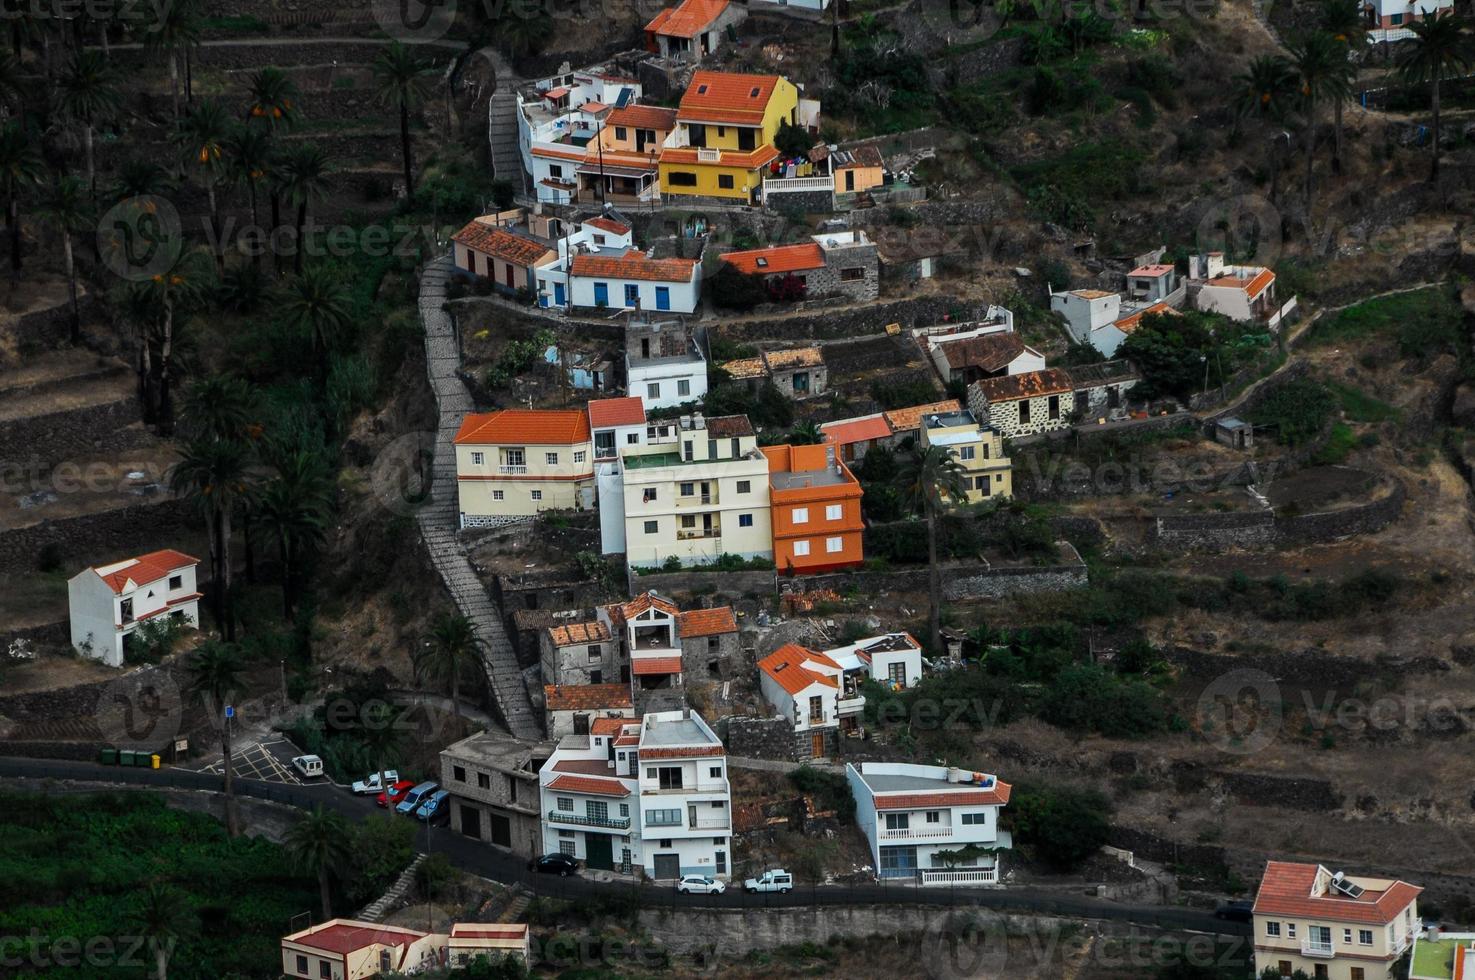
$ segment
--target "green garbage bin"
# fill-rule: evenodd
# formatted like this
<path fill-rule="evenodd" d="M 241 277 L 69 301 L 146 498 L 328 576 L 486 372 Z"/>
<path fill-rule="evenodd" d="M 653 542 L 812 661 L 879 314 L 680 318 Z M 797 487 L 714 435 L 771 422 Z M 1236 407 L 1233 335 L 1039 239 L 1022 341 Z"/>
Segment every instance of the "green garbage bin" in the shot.
<path fill-rule="evenodd" d="M 145 751 L 136 751 L 134 754 L 134 766 L 141 768 L 150 768 L 152 765 L 152 753 Z"/>
<path fill-rule="evenodd" d="M 99 763 L 105 765 L 113 765 L 117 764 L 118 758 L 118 750 L 109 747 L 105 747 L 100 750 L 98 758 Z"/>
<path fill-rule="evenodd" d="M 128 767 L 134 765 L 134 760 L 135 752 L 132 750 L 119 750 L 117 761 L 120 766 Z"/>

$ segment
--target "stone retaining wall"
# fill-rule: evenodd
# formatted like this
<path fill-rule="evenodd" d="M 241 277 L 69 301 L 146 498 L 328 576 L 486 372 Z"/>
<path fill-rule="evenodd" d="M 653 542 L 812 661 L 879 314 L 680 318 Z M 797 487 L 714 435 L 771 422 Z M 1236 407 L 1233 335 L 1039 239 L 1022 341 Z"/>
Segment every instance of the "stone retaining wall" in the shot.
<path fill-rule="evenodd" d="M 1390 476 L 1383 496 L 1365 503 L 1311 514 L 1279 515 L 1272 510 L 1210 514 L 1167 515 L 1155 517 L 1152 538 L 1157 547 L 1184 551 L 1266 547 L 1271 545 L 1292 546 L 1329 541 L 1379 531 L 1399 518 L 1406 499 L 1406 489 L 1402 482 Z"/>
<path fill-rule="evenodd" d="M 631 596 L 650 590 L 669 596 L 685 593 L 702 592 L 713 592 L 726 595 L 741 595 L 754 594 L 771 597 L 776 591 L 776 572 L 772 570 L 759 570 L 727 572 L 686 569 L 679 572 L 658 572 L 640 575 L 632 569 L 629 574 L 629 588 Z"/>
<path fill-rule="evenodd" d="M 726 742 L 729 754 L 740 757 L 779 760 L 793 760 L 795 735 L 792 725 L 784 718 L 731 717 L 727 721 Z"/>
<path fill-rule="evenodd" d="M 1088 570 L 1075 548 L 1067 542 L 1060 542 L 1062 561 L 1047 565 L 997 566 L 984 562 L 943 565 L 943 597 L 951 601 L 1066 590 L 1088 586 Z M 929 586 L 929 572 L 926 566 L 903 566 L 880 571 L 857 571 L 787 578 L 783 580 L 783 591 L 802 592 L 824 590 L 843 592 L 853 590 L 865 594 L 901 591 L 926 591 Z"/>
<path fill-rule="evenodd" d="M 60 549 L 60 556 L 65 568 L 77 564 L 82 556 L 119 555 L 161 547 L 202 526 L 197 511 L 186 502 L 172 497 L 154 503 L 131 506 L 73 518 L 46 521 L 0 534 L 0 573 L 33 571 L 43 548 L 53 545 Z"/>
<path fill-rule="evenodd" d="M 950 313 L 961 308 L 966 315 L 969 304 L 954 297 L 929 295 L 891 301 L 882 301 L 863 306 L 827 310 L 814 315 L 797 314 L 786 317 L 725 321 L 718 329 L 723 336 L 734 341 L 750 341 L 776 339 L 813 340 L 849 338 L 882 333 L 888 324 L 898 323 L 905 329 L 938 324 Z"/>
<path fill-rule="evenodd" d="M 135 398 L 129 396 L 114 402 L 47 414 L 10 419 L 0 426 L 0 461 L 27 461 L 45 464 L 47 469 L 58 463 L 90 455 L 119 452 L 137 448 L 153 441 L 153 435 L 139 422 L 140 412 Z"/>
<path fill-rule="evenodd" d="M 0 335 L 12 336 L 21 352 L 25 353 L 33 349 L 53 347 L 70 338 L 70 305 L 64 302 L 57 306 L 20 315 L 0 315 Z M 100 303 L 95 295 L 81 295 L 79 299 L 79 310 L 84 321 L 98 314 Z"/>

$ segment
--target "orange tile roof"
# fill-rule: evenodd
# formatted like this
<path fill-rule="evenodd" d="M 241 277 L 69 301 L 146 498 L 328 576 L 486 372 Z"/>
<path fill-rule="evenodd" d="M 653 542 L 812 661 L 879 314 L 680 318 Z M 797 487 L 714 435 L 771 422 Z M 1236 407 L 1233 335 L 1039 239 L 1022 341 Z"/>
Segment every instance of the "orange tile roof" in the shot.
<path fill-rule="evenodd" d="M 608 708 L 627 708 L 632 706 L 631 694 L 628 685 L 619 683 L 606 683 L 594 685 L 544 685 L 545 703 L 548 711 L 586 710 Z"/>
<path fill-rule="evenodd" d="M 163 579 L 172 572 L 200 564 L 199 559 L 171 549 L 164 549 L 137 556 L 125 567 L 117 569 L 105 575 L 99 574 L 115 594 L 122 594 L 129 580 L 140 586 Z M 118 563 L 108 563 L 105 567 Z"/>
<path fill-rule="evenodd" d="M 770 369 L 782 368 L 807 367 L 823 366 L 824 362 L 822 353 L 819 347 L 813 346 L 809 347 L 764 352 L 763 357 Z"/>
<path fill-rule="evenodd" d="M 839 667 L 823 655 L 795 643 L 788 643 L 758 662 L 757 667 L 780 685 L 789 694 L 796 694 L 816 683 L 838 688 L 838 684 L 834 678 L 808 669 L 804 663 L 813 660 Z"/>
<path fill-rule="evenodd" d="M 804 243 L 725 253 L 719 258 L 746 274 L 772 274 L 823 268 L 825 264 L 823 249 L 817 242 Z"/>
<path fill-rule="evenodd" d="M 1008 803 L 1012 789 L 1010 784 L 995 780 L 994 788 L 989 790 L 954 791 L 927 793 L 896 793 L 876 794 L 875 806 L 878 811 L 891 810 L 907 810 L 934 807 L 986 805 L 1003 805 Z M 967 784 L 956 784 L 961 787 Z"/>
<path fill-rule="evenodd" d="M 512 924 L 454 923 L 449 934 L 453 938 L 486 939 L 518 939 L 525 938 L 529 929 L 528 924 Z"/>
<path fill-rule="evenodd" d="M 705 420 L 706 428 L 710 436 L 718 438 L 737 438 L 755 435 L 750 419 L 745 415 L 710 416 Z"/>
<path fill-rule="evenodd" d="M 554 645 L 560 647 L 578 644 L 586 644 L 609 641 L 612 637 L 604 622 L 592 621 L 552 627 L 548 631 Z"/>
<path fill-rule="evenodd" d="M 1320 866 L 1306 863 L 1268 861 L 1253 909 L 1254 914 L 1284 915 L 1342 922 L 1354 922 L 1385 925 L 1394 921 L 1424 889 L 1401 881 L 1395 881 L 1385 892 L 1365 891 L 1361 897 L 1354 899 L 1335 892 L 1313 896 L 1312 891 Z"/>
<path fill-rule="evenodd" d="M 588 441 L 592 437 L 586 412 L 575 410 L 504 409 L 488 413 L 466 415 L 455 439 L 456 444 L 495 444 L 570 445 Z"/>
<path fill-rule="evenodd" d="M 932 414 L 947 414 L 963 410 L 960 401 L 952 399 L 885 412 L 884 417 L 894 431 L 898 433 L 919 428 L 923 417 Z"/>
<path fill-rule="evenodd" d="M 640 676 L 681 673 L 682 669 L 681 657 L 653 657 L 639 658 L 631 657 L 631 672 L 635 675 Z"/>
<path fill-rule="evenodd" d="M 663 9 L 645 28 L 646 32 L 673 37 L 692 38 L 706 30 L 728 8 L 728 0 L 683 0 L 676 7 Z"/>
<path fill-rule="evenodd" d="M 646 748 L 640 754 L 640 760 L 655 759 L 697 758 L 725 755 L 725 749 L 720 743 L 702 746 L 681 746 Z"/>
<path fill-rule="evenodd" d="M 480 253 L 492 255 L 514 265 L 531 266 L 553 250 L 543 243 L 473 220 L 452 236 L 452 240 Z"/>
<path fill-rule="evenodd" d="M 578 254 L 572 259 L 571 270 L 573 275 L 585 277 L 605 277 L 615 279 L 654 281 L 686 283 L 692 280 L 697 263 L 694 259 L 669 258 L 665 259 L 651 259 L 640 253 L 629 253 L 620 257 L 612 257 Z"/>
<path fill-rule="evenodd" d="M 626 603 L 618 603 L 606 607 L 612 618 L 617 624 L 622 624 L 653 607 L 674 616 L 679 615 L 679 609 L 675 604 L 654 593 L 647 591 Z"/>
<path fill-rule="evenodd" d="M 625 397 L 591 400 L 587 405 L 587 411 L 592 428 L 604 428 L 631 425 L 644 425 L 646 418 L 642 400 L 638 397 Z"/>
<path fill-rule="evenodd" d="M 595 735 L 620 735 L 625 725 L 638 724 L 630 719 L 618 718 L 596 718 L 591 723 L 591 733 Z"/>
<path fill-rule="evenodd" d="M 618 780 L 587 776 L 567 775 L 559 775 L 548 784 L 547 788 L 594 795 L 621 797 L 630 796 L 630 789 Z"/>
<path fill-rule="evenodd" d="M 680 613 L 678 617 L 679 631 L 682 639 L 737 632 L 738 627 L 732 607 L 723 607 L 694 610 Z"/>
<path fill-rule="evenodd" d="M 641 104 L 633 104 L 614 109 L 605 120 L 605 127 L 617 126 L 669 132 L 675 126 L 677 113 L 675 109 Z"/>
<path fill-rule="evenodd" d="M 581 161 L 586 159 L 586 151 L 581 148 L 562 149 L 554 147 L 540 146 L 532 146 L 531 155 L 538 157 L 557 159 Z"/>
<path fill-rule="evenodd" d="M 1077 289 L 1068 291 L 1069 293 L 1083 299 L 1092 300 L 1105 298 L 1113 296 L 1118 294 L 1098 289 Z"/>
<path fill-rule="evenodd" d="M 719 366 L 734 379 L 749 379 L 763 377 L 767 371 L 762 357 L 751 357 L 725 362 Z"/>
<path fill-rule="evenodd" d="M 1208 281 L 1209 286 L 1243 289 L 1249 298 L 1253 299 L 1275 280 L 1275 274 L 1270 270 L 1262 267 L 1253 277 L 1247 280 L 1243 277 L 1225 274 Z"/>
<path fill-rule="evenodd" d="M 585 220 L 583 224 L 618 235 L 624 235 L 630 233 L 632 229 L 628 226 L 609 218 L 601 216 Z"/>
<path fill-rule="evenodd" d="M 704 164 L 753 170 L 766 165 L 779 157 L 777 149 L 765 143 L 751 151 L 722 150 L 717 161 L 702 160 L 698 148 L 688 147 L 662 148 L 659 157 L 659 163 L 684 164 Z"/>
<path fill-rule="evenodd" d="M 307 934 L 290 940 L 294 944 L 341 955 L 374 946 L 402 947 L 423 938 L 426 934 L 421 932 L 347 920 L 326 923 Z"/>
<path fill-rule="evenodd" d="M 866 441 L 889 438 L 893 434 L 891 427 L 884 414 L 879 413 L 874 415 L 825 423 L 820 427 L 825 441 L 842 446 Z"/>
<path fill-rule="evenodd" d="M 696 71 L 679 104 L 678 117 L 684 121 L 744 124 L 754 126 L 761 125 L 767 104 L 780 79 L 778 75 L 762 75 L 708 71 Z"/>
<path fill-rule="evenodd" d="M 1160 302 L 1115 321 L 1112 325 L 1122 332 L 1130 334 L 1138 327 L 1145 316 L 1161 314 L 1165 315 L 1182 316 L 1181 312 L 1164 302 Z"/>
<path fill-rule="evenodd" d="M 1007 376 L 983 379 L 975 383 L 988 402 L 1009 401 L 1069 392 L 1073 389 L 1068 372 L 1059 368 L 1049 368 L 1042 370 Z"/>

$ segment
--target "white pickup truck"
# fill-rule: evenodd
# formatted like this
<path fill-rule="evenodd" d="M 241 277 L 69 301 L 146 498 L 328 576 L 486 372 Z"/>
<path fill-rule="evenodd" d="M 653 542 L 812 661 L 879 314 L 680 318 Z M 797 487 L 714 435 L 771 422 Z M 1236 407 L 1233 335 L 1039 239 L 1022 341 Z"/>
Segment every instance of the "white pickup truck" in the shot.
<path fill-rule="evenodd" d="M 382 791 L 379 780 L 381 775 L 377 772 L 366 776 L 364 780 L 355 781 L 350 788 L 355 795 L 376 795 Z M 389 786 L 393 786 L 399 780 L 399 776 L 396 770 L 386 770 L 384 776 Z"/>
<path fill-rule="evenodd" d="M 746 879 L 743 887 L 748 893 L 767 892 L 787 893 L 792 889 L 793 881 L 792 875 L 784 869 L 771 869 L 764 872 L 759 877 Z"/>

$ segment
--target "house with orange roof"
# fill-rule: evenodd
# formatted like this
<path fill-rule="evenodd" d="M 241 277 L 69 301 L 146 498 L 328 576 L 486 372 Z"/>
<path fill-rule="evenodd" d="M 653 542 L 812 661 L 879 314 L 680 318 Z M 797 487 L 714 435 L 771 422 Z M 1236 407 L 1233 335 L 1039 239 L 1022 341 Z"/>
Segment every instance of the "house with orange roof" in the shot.
<path fill-rule="evenodd" d="M 492 412 L 466 415 L 454 440 L 461 528 L 495 526 L 547 510 L 591 509 L 595 504 L 592 446 L 588 414 L 582 410 L 504 409 Z"/>
<path fill-rule="evenodd" d="M 676 128 L 667 136 L 659 156 L 660 188 L 664 197 L 703 198 L 726 202 L 757 203 L 761 195 L 764 176 L 780 155 L 774 144 L 782 125 L 801 126 L 809 122 L 800 118 L 800 91 L 783 76 L 697 70 L 678 105 Z"/>
<path fill-rule="evenodd" d="M 615 253 L 608 250 L 574 253 L 568 266 L 572 306 L 598 310 L 652 311 L 689 314 L 695 311 L 700 298 L 702 265 L 699 260 L 678 257 L 656 258 L 638 250 L 630 249 Z"/>
<path fill-rule="evenodd" d="M 589 417 L 596 461 L 617 459 L 620 447 L 641 445 L 645 441 L 647 426 L 645 409 L 642 400 L 635 396 L 627 396 L 592 400 L 585 406 Z"/>
<path fill-rule="evenodd" d="M 839 296 L 858 302 L 875 299 L 879 294 L 879 260 L 876 246 L 862 230 L 813 236 L 806 242 L 725 253 L 718 257 L 724 264 L 746 275 L 761 277 L 771 290 L 790 277 L 798 281 L 804 298 Z"/>
<path fill-rule="evenodd" d="M 1284 311 L 1276 296 L 1276 278 L 1274 272 L 1266 267 L 1227 264 L 1222 251 L 1189 257 L 1187 293 L 1193 308 L 1205 312 L 1218 313 L 1240 322 L 1255 320 L 1268 321 L 1274 318 L 1277 324 Z"/>
<path fill-rule="evenodd" d="M 652 592 L 646 592 L 625 603 L 617 603 L 597 608 L 596 615 L 621 646 L 628 673 L 625 677 L 633 703 L 642 715 L 650 710 L 678 709 L 685 706 L 682 649 L 678 608 L 672 601 Z"/>
<path fill-rule="evenodd" d="M 543 689 L 545 728 L 549 737 L 554 739 L 586 733 L 594 721 L 604 718 L 632 718 L 636 716 L 629 682 L 607 680 L 599 684 L 565 685 L 545 683 Z"/>
<path fill-rule="evenodd" d="M 133 637 L 141 624 L 166 618 L 188 628 L 199 627 L 198 602 L 202 598 L 197 579 L 198 559 L 178 551 L 165 549 L 86 569 L 69 579 L 68 586 L 71 644 L 79 653 L 113 667 L 122 667 L 128 657 Z"/>
<path fill-rule="evenodd" d="M 586 157 L 586 150 L 613 111 L 638 101 L 643 91 L 637 79 L 598 66 L 537 80 L 516 94 L 519 153 L 536 201 L 557 204 L 572 204 L 579 190 L 579 170 Z"/>
<path fill-rule="evenodd" d="M 732 380 L 744 382 L 750 391 L 756 392 L 763 383 L 770 381 L 787 397 L 798 400 L 819 396 L 828 392 L 828 372 L 821 348 L 817 346 L 762 351 L 759 356 L 726 362 L 721 366 Z"/>
<path fill-rule="evenodd" d="M 999 828 L 999 814 L 1011 797 L 1011 786 L 993 774 L 948 767 L 903 763 L 866 762 L 846 765 L 847 783 L 856 802 L 856 822 L 868 842 L 878 879 L 912 881 L 921 886 L 988 886 L 1001 884 L 1002 851 L 1012 848 L 1012 834 Z"/>
<path fill-rule="evenodd" d="M 540 661 L 544 682 L 559 685 L 603 684 L 606 680 L 628 681 L 628 663 L 623 659 L 621 647 L 605 623 L 597 620 L 589 621 L 570 620 L 542 629 L 539 638 Z"/>
<path fill-rule="evenodd" d="M 660 149 L 675 127 L 676 109 L 642 104 L 630 104 L 612 110 L 604 119 L 594 139 L 585 148 L 584 160 L 578 167 L 578 201 L 604 204 L 654 204 L 660 201 L 658 162 Z"/>
<path fill-rule="evenodd" d="M 690 609 L 679 613 L 677 626 L 682 650 L 683 674 L 688 677 L 714 679 L 727 678 L 741 653 L 739 628 L 734 610 L 730 606 Z"/>
<path fill-rule="evenodd" d="M 536 288 L 536 267 L 557 259 L 557 249 L 548 241 L 539 239 L 528 232 L 514 227 L 502 215 L 487 215 L 474 218 L 452 236 L 454 261 L 457 268 L 490 281 L 501 291 L 511 293 L 526 290 L 530 295 Z"/>
<path fill-rule="evenodd" d="M 339 918 L 294 932 L 281 939 L 282 975 L 288 978 L 359 980 L 386 975 L 411 974 L 447 966 L 465 966 L 480 957 L 497 964 L 510 955 L 526 967 L 530 962 L 529 926 L 524 923 L 453 923 L 448 933 L 429 932 L 371 922 Z"/>
<path fill-rule="evenodd" d="M 718 49 L 725 33 L 735 28 L 746 16 L 745 8 L 725 0 L 683 0 L 675 6 L 663 9 L 644 28 L 647 49 L 671 65 L 697 65 Z"/>
<path fill-rule="evenodd" d="M 963 405 L 958 399 L 945 399 L 935 402 L 886 411 L 883 416 L 892 431 L 894 443 L 902 441 L 909 436 L 920 441 L 922 421 L 925 417 L 936 414 L 944 415 L 954 413 L 963 409 Z"/>
<path fill-rule="evenodd" d="M 871 448 L 889 443 L 894 433 L 887 419 L 887 413 L 877 412 L 869 415 L 826 422 L 819 427 L 824 443 L 835 446 L 840 458 L 848 464 L 862 459 Z"/>
<path fill-rule="evenodd" d="M 1286 977 L 1299 970 L 1306 975 L 1344 980 L 1391 980 L 1393 967 L 1423 929 L 1416 906 L 1422 888 L 1396 879 L 1348 874 L 1317 864 L 1268 860 L 1252 909 L 1256 975 L 1270 969 Z"/>
<path fill-rule="evenodd" d="M 774 562 L 780 573 L 789 575 L 818 573 L 858 567 L 864 562 L 863 543 L 864 522 L 861 512 L 862 489 L 856 477 L 844 463 L 837 459 L 833 445 L 822 444 L 798 446 L 783 444 L 760 447 L 767 459 Z"/>
<path fill-rule="evenodd" d="M 821 653 L 791 642 L 758 661 L 760 693 L 773 709 L 791 725 L 795 734 L 795 757 L 800 758 L 828 758 L 838 753 L 840 679 L 843 672 L 837 664 Z M 863 697 L 855 707 L 863 707 Z"/>

